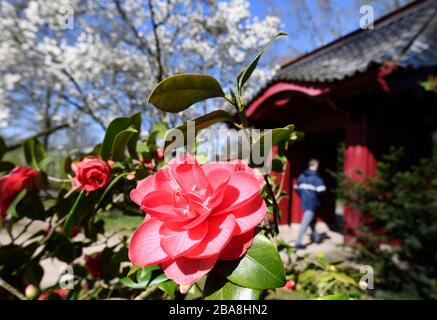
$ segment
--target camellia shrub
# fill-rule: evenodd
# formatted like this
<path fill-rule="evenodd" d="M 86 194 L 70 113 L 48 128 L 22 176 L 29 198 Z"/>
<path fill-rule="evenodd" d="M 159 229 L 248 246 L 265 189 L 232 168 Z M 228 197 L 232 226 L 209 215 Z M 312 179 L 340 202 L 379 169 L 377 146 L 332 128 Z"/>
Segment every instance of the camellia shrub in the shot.
<path fill-rule="evenodd" d="M 236 78 L 236 87 L 226 95 L 217 80 L 207 75 L 180 74 L 166 79 L 157 85 L 150 96 L 149 102 L 164 112 L 177 113 L 209 98 L 219 98 L 235 107 L 235 116 L 219 109 L 168 131 L 163 150 L 158 138 L 162 130 L 152 131 L 146 139 L 140 140 L 141 114 L 114 119 L 108 126 L 103 141 L 86 154 L 72 152 L 65 160 L 65 177 L 54 177 L 47 174 L 51 159 L 35 136 L 22 143 L 27 166 L 19 166 L 7 161 L 0 162 L 0 210 L 2 227 L 9 240 L 0 247 L 0 294 L 2 298 L 37 299 L 106 299 L 113 298 L 136 299 L 259 299 L 269 290 L 282 287 L 286 284 L 285 269 L 277 248 L 271 238 L 278 233 L 279 211 L 271 176 L 257 169 L 267 164 L 254 161 L 254 151 L 263 149 L 266 155 L 275 145 L 279 145 L 279 156 L 283 155 L 291 143 L 303 137 L 290 126 L 270 130 L 255 138 L 249 134 L 245 106 L 242 96 L 244 87 L 255 68 L 264 48 Z M 195 157 L 195 149 L 188 147 L 190 126 L 195 133 L 219 122 L 226 122 L 247 134 L 249 157 L 206 162 Z M 142 217 L 143 221 L 127 234 L 117 234 L 113 242 L 105 231 L 104 214 L 110 211 L 122 212 L 126 216 Z M 44 271 L 41 262 L 53 258 L 65 263 L 68 271 L 62 275 L 55 286 L 41 290 L 40 286 Z M 0 139 L 0 160 L 8 151 L 7 143 Z M 99 248 L 90 254 L 91 247 Z M 177 134 L 183 142 L 178 144 Z"/>

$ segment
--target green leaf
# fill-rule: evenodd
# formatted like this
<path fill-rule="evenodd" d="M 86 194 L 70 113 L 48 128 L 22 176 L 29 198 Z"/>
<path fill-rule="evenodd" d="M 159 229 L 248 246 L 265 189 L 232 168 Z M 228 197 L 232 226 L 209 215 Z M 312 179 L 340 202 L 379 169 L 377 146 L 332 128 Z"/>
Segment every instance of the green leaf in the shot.
<path fill-rule="evenodd" d="M 8 216 L 10 217 L 14 217 L 18 218 L 19 216 L 19 215 L 17 211 L 17 206 L 20 201 L 26 196 L 28 190 L 27 189 L 23 189 L 15 198 L 8 208 L 7 213 Z"/>
<path fill-rule="evenodd" d="M 251 246 L 244 257 L 236 261 L 222 262 L 218 262 L 218 271 L 233 283 L 243 287 L 257 289 L 261 290 L 282 287 L 284 286 L 286 281 L 284 267 L 280 256 L 277 250 L 267 237 L 259 232 L 255 237 Z"/>
<path fill-rule="evenodd" d="M 164 139 L 167 131 L 168 131 L 168 129 L 166 125 L 162 123 L 154 123 L 152 127 L 152 132 L 157 131 L 158 131 L 158 136 L 160 139 Z"/>
<path fill-rule="evenodd" d="M 258 300 L 260 297 L 261 291 L 259 290 L 248 288 L 244 288 L 234 284 L 228 281 L 222 276 L 217 272 L 213 270 L 208 274 L 205 285 L 204 290 L 204 299 L 207 300 Z"/>
<path fill-rule="evenodd" d="M 136 276 L 137 282 L 149 282 L 152 276 L 152 271 L 157 270 L 159 270 L 159 266 L 155 265 L 151 266 L 147 266 L 142 268 L 137 272 Z"/>
<path fill-rule="evenodd" d="M 44 164 L 44 161 L 43 161 L 46 157 L 45 153 L 44 148 L 35 137 L 30 139 L 26 140 L 23 145 L 24 149 L 24 153 L 27 164 L 31 166 L 36 169 L 42 169 L 40 165 L 40 163 Z"/>
<path fill-rule="evenodd" d="M 82 190 L 76 199 L 72 207 L 67 215 L 66 220 L 64 224 L 64 233 L 69 236 L 74 225 L 78 223 L 80 220 L 80 216 L 81 206 L 85 199 L 86 195 L 86 191 Z"/>
<path fill-rule="evenodd" d="M 155 146 L 157 144 L 156 139 L 159 134 L 159 131 L 154 131 L 150 133 L 147 139 L 147 145 L 150 146 Z"/>
<path fill-rule="evenodd" d="M 42 160 L 38 162 L 38 166 L 41 170 L 45 170 L 49 164 L 53 161 L 53 157 L 52 156 L 48 156 L 42 159 Z"/>
<path fill-rule="evenodd" d="M 312 300 L 349 300 L 349 297 L 345 294 L 335 294 L 331 295 L 323 296 L 320 297 L 312 298 Z"/>
<path fill-rule="evenodd" d="M 234 120 L 231 115 L 227 112 L 223 110 L 217 110 L 212 112 L 193 120 L 194 128 L 194 132 L 196 135 L 198 131 L 220 122 L 229 122 L 233 124 Z M 165 149 L 172 141 L 167 140 L 167 137 L 177 136 L 174 134 L 179 131 L 183 132 L 184 142 L 187 136 L 188 122 L 185 123 L 169 131 L 166 138 L 165 143 Z M 174 147 L 179 147 L 178 145 Z"/>
<path fill-rule="evenodd" d="M 45 210 L 44 205 L 40 197 L 36 193 L 32 192 L 28 192 L 26 196 L 17 203 L 16 208 L 16 212 L 20 218 L 22 217 L 26 217 L 33 220 L 39 220 L 44 221 L 47 217 Z"/>
<path fill-rule="evenodd" d="M 0 138 L 0 160 L 2 159 L 4 155 L 7 151 L 7 148 L 6 143 L 5 143 L 3 138 L 1 136 Z"/>
<path fill-rule="evenodd" d="M 149 284 L 149 286 L 158 285 L 168 280 L 169 280 L 165 274 L 160 271 L 160 272 L 157 276 L 153 278 Z"/>
<path fill-rule="evenodd" d="M 347 275 L 343 273 L 335 272 L 333 272 L 333 276 L 336 280 L 345 284 L 354 285 L 356 286 L 357 284 L 355 280 Z"/>
<path fill-rule="evenodd" d="M 272 148 L 279 143 L 283 141 L 287 141 L 291 139 L 295 128 L 292 124 L 282 128 L 276 128 L 268 131 L 261 135 L 258 140 L 255 141 L 252 145 L 252 154 L 256 149 L 258 156 L 262 156 L 266 157 Z M 267 148 L 265 151 L 264 149 L 267 143 Z M 259 165 L 261 164 L 256 164 Z"/>
<path fill-rule="evenodd" d="M 137 133 L 132 136 L 128 143 L 128 151 L 132 158 L 137 158 L 138 156 L 136 148 L 137 141 L 139 137 L 141 130 L 141 113 L 135 113 L 137 114 L 133 114 L 130 118 L 130 126 L 137 130 Z"/>
<path fill-rule="evenodd" d="M 216 97 L 224 97 L 224 93 L 218 81 L 212 76 L 196 74 L 180 74 L 165 79 L 156 86 L 149 97 L 149 102 L 159 109 L 167 112 L 176 113 L 186 109 L 195 103 Z"/>
<path fill-rule="evenodd" d="M 105 189 L 103 193 L 99 199 L 96 205 L 95 204 L 95 209 L 98 209 L 107 195 L 111 190 L 117 183 L 122 178 L 128 175 L 129 173 L 130 172 L 125 172 L 121 174 L 120 174 L 114 178 L 111 182 Z"/>
<path fill-rule="evenodd" d="M 44 271 L 37 261 L 29 261 L 31 262 L 27 263 L 24 271 L 23 281 L 27 284 L 33 284 L 37 286 L 39 286 L 40 283 L 44 273 Z"/>
<path fill-rule="evenodd" d="M 287 34 L 283 32 L 280 32 L 269 41 L 256 55 L 249 65 L 242 70 L 237 77 L 237 91 L 240 96 L 244 85 L 250 77 L 255 69 L 259 60 L 263 53 L 266 48 L 274 41 L 282 37 L 287 36 Z"/>
<path fill-rule="evenodd" d="M 121 278 L 120 281 L 123 285 L 129 287 L 129 288 L 138 289 L 146 288 L 148 284 L 149 283 L 138 283 L 134 281 L 129 277 L 123 277 L 125 278 Z"/>
<path fill-rule="evenodd" d="M 317 271 L 312 269 L 307 269 L 309 270 L 306 270 L 302 273 L 299 276 L 299 282 L 305 282 L 312 279 L 314 277 L 318 275 Z"/>
<path fill-rule="evenodd" d="M 160 284 L 169 280 L 160 270 L 159 266 L 154 265 L 152 266 L 148 266 L 141 268 L 141 267 L 133 269 L 134 271 L 129 272 L 127 277 L 120 279 L 120 282 L 124 285 L 128 287 L 138 289 Z M 130 277 L 136 272 L 136 282 Z M 156 277 L 156 273 L 159 273 Z"/>
<path fill-rule="evenodd" d="M 167 294 L 171 299 L 175 299 L 175 295 L 177 287 L 177 284 L 173 281 L 167 281 L 160 284 L 159 284 L 158 288 Z"/>
<path fill-rule="evenodd" d="M 120 161 L 124 159 L 125 155 L 125 149 L 131 139 L 133 140 L 134 137 L 138 135 L 138 131 L 132 126 L 130 126 L 130 127 L 125 130 L 124 130 L 117 134 L 117 136 L 115 137 L 112 149 L 112 154 L 111 158 L 116 161 Z"/>
<path fill-rule="evenodd" d="M 4 161 L 0 161 L 0 172 L 8 172 L 12 170 L 15 166 L 12 162 Z"/>
<path fill-rule="evenodd" d="M 113 144 L 116 137 L 120 132 L 128 128 L 130 123 L 130 118 L 126 117 L 121 117 L 113 120 L 109 125 L 106 131 L 100 151 L 100 154 L 103 160 L 107 160 L 111 158 L 113 148 Z"/>

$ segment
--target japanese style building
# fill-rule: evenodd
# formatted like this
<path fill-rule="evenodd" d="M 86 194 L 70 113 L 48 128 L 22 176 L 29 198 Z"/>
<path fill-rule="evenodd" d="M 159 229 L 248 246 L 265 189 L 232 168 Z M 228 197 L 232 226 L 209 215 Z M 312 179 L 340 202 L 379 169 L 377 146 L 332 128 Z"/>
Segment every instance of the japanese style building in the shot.
<path fill-rule="evenodd" d="M 320 209 L 320 218 L 329 224 L 335 217 L 336 196 L 334 192 L 336 181 L 325 169 L 337 170 L 339 144 L 344 143 L 344 173 L 356 179 L 373 175 L 378 161 L 388 150 L 390 146 L 403 146 L 405 150 L 405 166 L 432 154 L 433 134 L 437 128 L 437 94 L 423 90 L 421 83 L 430 75 L 437 75 L 437 0 L 420 0 L 375 22 L 374 29 L 358 30 L 316 50 L 284 64 L 276 75 L 252 100 L 247 107 L 250 124 L 258 128 L 271 128 L 295 124 L 296 129 L 305 133 L 304 141 L 296 143 L 290 148 L 284 189 L 292 195 L 280 203 L 282 214 L 281 223 L 291 223 L 300 222 L 301 214 L 299 198 L 292 188 L 298 175 L 307 165 L 308 159 L 314 157 L 321 161 L 320 171 L 329 190 Z M 360 213 L 345 207 L 344 212 L 344 224 L 349 227 L 356 227 L 360 222 Z M 357 174 L 358 169 L 362 174 Z"/>

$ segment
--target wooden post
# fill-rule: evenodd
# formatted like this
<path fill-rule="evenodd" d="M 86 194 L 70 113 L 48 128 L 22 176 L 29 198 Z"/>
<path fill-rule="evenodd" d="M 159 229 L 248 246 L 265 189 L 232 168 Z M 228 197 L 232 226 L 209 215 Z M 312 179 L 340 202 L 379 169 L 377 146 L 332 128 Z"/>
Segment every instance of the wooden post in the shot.
<path fill-rule="evenodd" d="M 358 181 L 363 182 L 369 177 L 374 176 L 376 169 L 376 160 L 374 155 L 368 145 L 368 126 L 367 117 L 361 116 L 357 119 L 349 119 L 346 128 L 346 147 L 344 157 L 344 172 L 346 176 Z M 346 202 L 344 210 L 344 241 L 348 243 L 354 242 L 357 228 L 363 221 L 362 220 L 361 214 L 358 210 L 352 209 Z M 349 231 L 354 230 L 352 233 Z"/>

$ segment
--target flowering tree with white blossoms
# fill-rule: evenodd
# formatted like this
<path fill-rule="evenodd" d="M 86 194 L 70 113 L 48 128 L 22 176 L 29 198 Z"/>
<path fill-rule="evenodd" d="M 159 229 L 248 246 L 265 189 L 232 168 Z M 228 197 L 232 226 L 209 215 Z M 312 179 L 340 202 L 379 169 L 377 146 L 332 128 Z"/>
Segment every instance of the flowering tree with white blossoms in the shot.
<path fill-rule="evenodd" d="M 48 145 L 50 134 L 59 129 L 70 127 L 79 138 L 77 143 L 90 144 L 86 138 L 105 128 L 113 117 L 141 111 L 148 130 L 152 122 L 163 121 L 168 125 L 173 125 L 211 107 L 205 104 L 178 115 L 167 115 L 156 109 L 147 106 L 147 98 L 154 84 L 173 74 L 186 73 L 211 73 L 227 88 L 232 82 L 232 78 L 255 51 L 277 32 L 281 23 L 275 16 L 267 16 L 263 19 L 251 17 L 248 0 L 210 1 L 155 0 L 144 1 L 134 0 L 112 0 L 104 2 L 85 0 L 33 0 L 29 1 L 4 1 L 0 3 L 0 96 L 0 129 L 8 124 L 9 129 L 3 132 L 4 136 L 19 139 L 27 138 L 31 133 L 44 132 L 44 145 Z M 245 91 L 248 96 L 274 73 L 274 68 L 261 66 L 253 74 L 254 79 Z"/>

